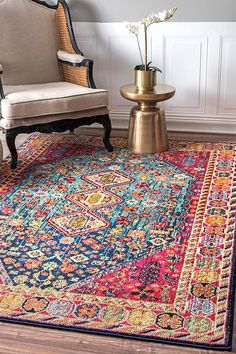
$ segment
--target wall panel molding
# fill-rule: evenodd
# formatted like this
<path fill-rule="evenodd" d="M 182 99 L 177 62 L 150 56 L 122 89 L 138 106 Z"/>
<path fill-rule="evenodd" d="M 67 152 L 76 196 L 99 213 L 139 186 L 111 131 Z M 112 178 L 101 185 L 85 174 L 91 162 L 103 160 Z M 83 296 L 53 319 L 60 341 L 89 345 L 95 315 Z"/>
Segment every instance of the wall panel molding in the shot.
<path fill-rule="evenodd" d="M 176 112 L 192 114 L 205 114 L 206 84 L 207 62 L 207 44 L 208 38 L 206 37 L 187 35 L 183 36 L 179 34 L 174 36 L 164 36 L 164 56 L 165 60 L 164 65 L 164 82 L 171 82 L 180 83 L 179 87 L 174 98 L 166 103 L 166 110 L 170 112 Z"/>
<path fill-rule="evenodd" d="M 218 114 L 229 115 L 236 115 L 236 92 L 235 88 L 236 76 L 236 35 L 224 35 L 220 37 L 220 48 L 219 71 L 218 94 L 218 103 L 217 110 Z"/>
<path fill-rule="evenodd" d="M 163 69 L 163 75 L 158 74 L 158 81 L 173 85 L 177 88 L 175 97 L 163 104 L 166 110 L 167 126 L 169 130 L 198 132 L 221 133 L 236 133 L 236 23 L 173 23 L 169 22 L 151 26 L 149 38 L 149 57 L 153 64 Z M 79 45 L 84 54 L 94 60 L 94 73 L 97 87 L 108 89 L 110 94 L 110 114 L 114 128 L 128 129 L 130 108 L 135 104 L 122 98 L 119 91 L 121 86 L 134 81 L 134 66 L 140 63 L 139 55 L 135 37 L 129 34 L 122 23 L 74 23 L 75 34 Z"/>

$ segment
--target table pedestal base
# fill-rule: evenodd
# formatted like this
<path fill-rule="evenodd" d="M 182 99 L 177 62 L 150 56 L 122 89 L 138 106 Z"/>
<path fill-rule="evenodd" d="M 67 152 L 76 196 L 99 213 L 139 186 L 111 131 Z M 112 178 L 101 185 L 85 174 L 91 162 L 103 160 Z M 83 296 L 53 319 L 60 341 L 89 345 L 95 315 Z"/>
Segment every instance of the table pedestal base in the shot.
<path fill-rule="evenodd" d="M 140 104 L 133 107 L 130 114 L 130 118 L 128 138 L 128 146 L 132 152 L 140 154 L 147 153 L 153 153 L 162 152 L 168 150 L 168 140 L 166 127 L 165 114 L 164 110 L 154 105 L 150 106 Z"/>

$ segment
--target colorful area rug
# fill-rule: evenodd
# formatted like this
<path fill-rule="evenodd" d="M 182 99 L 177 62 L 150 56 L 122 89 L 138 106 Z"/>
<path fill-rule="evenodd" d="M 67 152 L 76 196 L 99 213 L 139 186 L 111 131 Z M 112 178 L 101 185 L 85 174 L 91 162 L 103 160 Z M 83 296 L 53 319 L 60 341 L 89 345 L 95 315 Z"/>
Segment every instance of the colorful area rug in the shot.
<path fill-rule="evenodd" d="M 101 138 L 84 138 L 67 135 L 42 135 L 34 134 L 19 150 L 20 162 L 17 170 L 11 171 L 7 162 L 1 168 L 0 210 L 0 314 L 1 320 L 95 333 L 207 348 L 227 349 L 231 347 L 234 287 L 234 247 L 236 188 L 236 145 L 224 143 L 191 143 L 172 141 L 168 152 L 152 155 L 133 155 L 125 148 L 125 139 L 113 139 L 114 153 L 108 153 L 102 148 Z"/>

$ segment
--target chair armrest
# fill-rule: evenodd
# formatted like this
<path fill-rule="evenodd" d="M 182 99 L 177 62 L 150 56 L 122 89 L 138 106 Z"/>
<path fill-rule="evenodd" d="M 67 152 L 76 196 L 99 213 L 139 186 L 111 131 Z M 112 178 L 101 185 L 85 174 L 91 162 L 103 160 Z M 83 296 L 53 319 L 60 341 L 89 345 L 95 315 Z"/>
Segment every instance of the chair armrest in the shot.
<path fill-rule="evenodd" d="M 96 88 L 93 78 L 93 61 L 84 57 L 84 56 L 78 53 L 70 53 L 65 51 L 59 50 L 57 53 L 58 59 L 61 65 L 62 69 L 63 76 L 65 81 L 77 84 L 83 86 L 92 88 Z"/>
<path fill-rule="evenodd" d="M 57 53 L 57 54 L 59 61 L 66 62 L 72 65 L 77 66 L 77 64 L 81 64 L 83 60 L 85 60 L 87 59 L 83 56 L 79 54 L 73 53 L 69 53 L 65 51 L 59 50 Z"/>
<path fill-rule="evenodd" d="M 1 64 L 0 65 L 0 99 L 4 99 L 5 97 L 2 83 L 1 78 L 2 73 L 3 75 L 3 68 Z"/>

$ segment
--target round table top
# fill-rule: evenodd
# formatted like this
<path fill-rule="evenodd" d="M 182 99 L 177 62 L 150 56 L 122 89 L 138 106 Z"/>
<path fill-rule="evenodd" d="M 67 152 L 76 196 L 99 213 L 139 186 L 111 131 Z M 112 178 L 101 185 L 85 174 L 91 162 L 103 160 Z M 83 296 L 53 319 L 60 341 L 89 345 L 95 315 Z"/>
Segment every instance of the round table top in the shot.
<path fill-rule="evenodd" d="M 133 84 L 129 84 L 122 86 L 120 89 L 121 96 L 129 100 L 137 102 L 140 101 L 154 101 L 159 102 L 167 100 L 174 96 L 175 92 L 175 87 L 169 85 L 163 84 L 157 84 L 152 91 L 142 91 L 138 90 L 136 86 Z"/>

